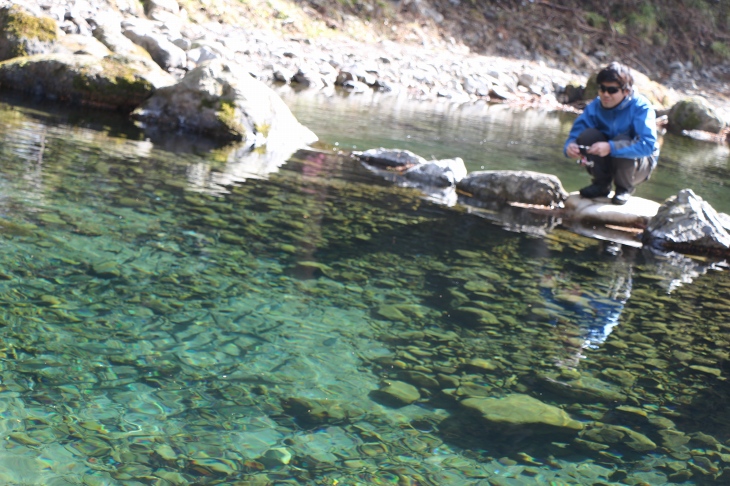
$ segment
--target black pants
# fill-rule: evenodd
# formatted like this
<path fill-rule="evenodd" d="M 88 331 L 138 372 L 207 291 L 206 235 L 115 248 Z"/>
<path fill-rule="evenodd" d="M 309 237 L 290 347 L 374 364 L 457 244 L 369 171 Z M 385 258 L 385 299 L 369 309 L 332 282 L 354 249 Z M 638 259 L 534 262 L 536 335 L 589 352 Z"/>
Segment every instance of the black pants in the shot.
<path fill-rule="evenodd" d="M 592 176 L 594 184 L 611 189 L 610 188 L 613 181 L 617 190 L 633 192 L 636 186 L 648 180 L 656 165 L 656 158 L 652 156 L 634 159 L 612 157 L 610 155 L 603 157 L 595 155 L 587 155 L 587 159 L 593 162 L 593 167 L 587 167 L 588 173 Z M 607 137 L 597 129 L 589 128 L 581 133 L 576 140 L 576 144 L 589 146 L 597 142 L 608 142 Z M 630 140 L 627 136 L 618 136 L 613 141 L 623 141 Z"/>

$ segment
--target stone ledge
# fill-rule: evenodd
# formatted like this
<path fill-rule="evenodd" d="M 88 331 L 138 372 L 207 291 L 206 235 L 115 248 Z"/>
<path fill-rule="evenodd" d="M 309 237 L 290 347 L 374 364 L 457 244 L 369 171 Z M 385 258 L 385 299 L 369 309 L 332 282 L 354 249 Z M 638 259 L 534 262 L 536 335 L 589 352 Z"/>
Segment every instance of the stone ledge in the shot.
<path fill-rule="evenodd" d="M 567 218 L 577 222 L 592 222 L 606 225 L 623 226 L 633 228 L 646 228 L 649 222 L 657 213 L 660 207 L 659 203 L 638 197 L 631 197 L 625 205 L 614 205 L 611 201 L 612 194 L 606 197 L 592 199 L 582 198 L 578 192 L 572 192 L 565 201 L 565 211 Z"/>

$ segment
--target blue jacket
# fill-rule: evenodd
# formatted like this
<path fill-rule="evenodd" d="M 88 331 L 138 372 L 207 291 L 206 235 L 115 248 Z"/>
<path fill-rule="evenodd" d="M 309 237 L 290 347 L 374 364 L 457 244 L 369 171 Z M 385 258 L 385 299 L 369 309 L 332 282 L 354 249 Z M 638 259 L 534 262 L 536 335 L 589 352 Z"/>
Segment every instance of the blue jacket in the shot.
<path fill-rule="evenodd" d="M 611 109 L 603 108 L 598 97 L 592 101 L 575 121 L 564 146 L 564 155 L 569 144 L 575 141 L 582 131 L 588 128 L 595 128 L 608 137 L 611 148 L 610 156 L 618 158 L 641 158 L 651 156 L 658 157 L 659 153 L 656 126 L 656 114 L 646 97 L 632 91 L 619 105 Z M 628 135 L 629 140 L 612 141 L 619 135 Z"/>

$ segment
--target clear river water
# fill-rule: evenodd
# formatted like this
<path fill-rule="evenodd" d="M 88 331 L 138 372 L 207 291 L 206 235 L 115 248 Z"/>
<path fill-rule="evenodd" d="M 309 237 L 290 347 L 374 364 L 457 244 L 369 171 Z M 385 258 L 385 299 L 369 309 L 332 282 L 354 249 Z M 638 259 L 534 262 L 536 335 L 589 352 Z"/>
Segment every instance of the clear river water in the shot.
<path fill-rule="evenodd" d="M 560 150 L 574 115 L 518 110 L 499 105 L 423 103 L 382 96 L 333 96 L 280 92 L 299 120 L 320 136 L 319 145 L 279 158 L 258 153 L 245 155 L 194 136 L 144 132 L 118 115 L 12 99 L 0 99 L 0 249 L 0 485 L 337 485 L 728 484 L 730 480 L 730 274 L 726 263 L 705 258 L 663 254 L 584 237 L 555 226 L 542 233 L 510 230 L 461 205 L 440 205 L 414 189 L 394 185 L 366 169 L 346 152 L 383 146 L 411 150 L 427 158 L 463 157 L 469 169 L 525 169 L 556 174 L 570 192 L 589 180 Z M 722 212 L 730 212 L 728 147 L 666 135 L 658 170 L 636 195 L 659 201 L 688 186 Z"/>

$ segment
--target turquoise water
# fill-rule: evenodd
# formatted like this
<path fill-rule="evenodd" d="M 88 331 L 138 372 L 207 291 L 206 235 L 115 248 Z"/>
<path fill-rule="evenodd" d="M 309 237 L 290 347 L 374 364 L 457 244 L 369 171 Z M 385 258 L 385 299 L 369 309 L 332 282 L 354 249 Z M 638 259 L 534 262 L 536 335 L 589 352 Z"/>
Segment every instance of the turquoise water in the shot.
<path fill-rule="evenodd" d="M 368 485 L 619 484 L 725 484 L 730 464 L 727 370 L 730 278 L 724 263 L 655 254 L 585 238 L 557 228 L 543 236 L 507 231 L 462 208 L 434 205 L 415 190 L 390 186 L 351 159 L 325 150 L 299 151 L 286 161 L 237 157 L 230 150 L 190 136 L 145 135 L 116 116 L 15 103 L 0 109 L 0 428 L 5 439 L 0 454 L 1 484 L 278 484 Z"/>

